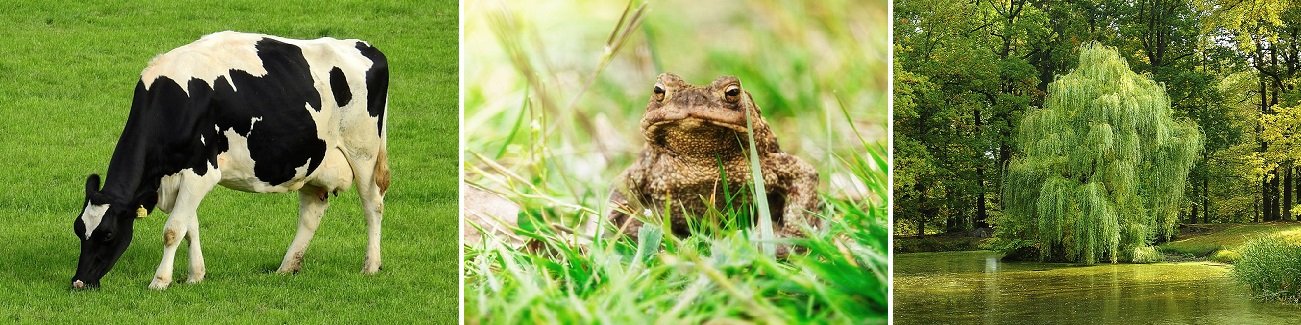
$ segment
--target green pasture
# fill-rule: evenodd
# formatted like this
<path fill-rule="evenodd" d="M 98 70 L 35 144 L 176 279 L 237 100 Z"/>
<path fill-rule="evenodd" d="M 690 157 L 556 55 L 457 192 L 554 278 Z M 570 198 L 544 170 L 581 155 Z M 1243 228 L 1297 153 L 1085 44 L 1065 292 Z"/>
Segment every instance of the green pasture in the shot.
<path fill-rule="evenodd" d="M 0 4 L 0 165 L 0 243 L 0 322 L 37 323 L 366 323 L 455 322 L 457 313 L 457 201 L 458 7 L 456 1 L 426 1 L 379 5 L 366 1 L 95 1 L 91 2 L 11 1 Z M 136 223 L 134 242 L 96 291 L 72 292 L 67 289 L 80 251 L 70 226 L 81 208 L 85 178 L 92 173 L 103 174 L 126 117 L 139 71 L 156 55 L 222 29 L 255 32 L 298 38 L 336 37 L 365 39 L 385 52 L 391 64 L 388 134 L 393 183 L 386 198 L 383 245 L 383 270 L 375 276 L 361 276 L 366 236 L 358 196 L 351 191 L 336 197 L 307 253 L 303 271 L 293 276 L 274 273 L 296 229 L 297 197 L 293 194 L 252 194 L 219 188 L 206 197 L 199 211 L 207 277 L 200 285 L 185 284 L 187 256 L 183 248 L 177 255 L 175 282 L 166 292 L 146 289 L 160 260 L 162 226 L 168 216 L 158 211 Z"/>

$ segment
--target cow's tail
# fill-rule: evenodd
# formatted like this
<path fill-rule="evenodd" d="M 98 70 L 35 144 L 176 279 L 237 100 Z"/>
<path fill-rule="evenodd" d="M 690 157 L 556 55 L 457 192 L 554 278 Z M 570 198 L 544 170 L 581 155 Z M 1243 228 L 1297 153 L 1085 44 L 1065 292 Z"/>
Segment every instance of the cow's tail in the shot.
<path fill-rule="evenodd" d="M 374 181 L 378 186 L 382 196 L 386 192 L 390 185 L 390 171 L 388 163 L 387 152 L 386 146 L 381 146 L 377 156 L 374 173 Z"/>

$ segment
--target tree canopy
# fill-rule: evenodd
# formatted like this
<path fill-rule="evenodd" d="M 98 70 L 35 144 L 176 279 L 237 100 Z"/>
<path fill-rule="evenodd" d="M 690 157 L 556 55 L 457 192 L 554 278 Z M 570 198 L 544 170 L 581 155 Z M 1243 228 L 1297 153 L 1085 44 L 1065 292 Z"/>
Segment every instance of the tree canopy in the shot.
<path fill-rule="evenodd" d="M 1200 151 L 1185 180 L 1186 188 L 1174 215 L 1182 223 L 1199 223 L 1296 220 L 1300 210 L 1301 170 L 1295 160 L 1301 151 L 1301 94 L 1296 87 L 1301 66 L 1301 2 L 1270 0 L 1037 0 L 977 1 L 901 0 L 895 2 L 895 117 L 894 230 L 900 235 L 964 232 L 982 228 L 1009 213 L 1004 190 L 1012 156 L 1025 154 L 1014 145 L 1025 114 L 1047 105 L 1049 84 L 1078 66 L 1083 45 L 1093 42 L 1112 47 L 1133 72 L 1163 85 L 1174 118 L 1194 122 L 1203 134 Z"/>
<path fill-rule="evenodd" d="M 1107 257 L 1111 262 L 1131 258 L 1133 250 L 1147 245 L 1158 238 L 1169 239 L 1178 224 L 1178 212 L 1184 200 L 1185 179 L 1201 151 L 1203 138 L 1196 125 L 1187 120 L 1175 121 L 1164 87 L 1148 77 L 1135 74 L 1114 48 L 1089 43 L 1081 47 L 1078 67 L 1050 84 L 1043 108 L 1029 111 L 1020 123 L 1015 143 L 1020 154 L 1011 159 L 1003 188 L 1005 217 L 999 221 L 1000 237 L 1024 240 L 1009 248 L 1034 247 L 1043 259 L 1076 261 L 1092 264 Z"/>

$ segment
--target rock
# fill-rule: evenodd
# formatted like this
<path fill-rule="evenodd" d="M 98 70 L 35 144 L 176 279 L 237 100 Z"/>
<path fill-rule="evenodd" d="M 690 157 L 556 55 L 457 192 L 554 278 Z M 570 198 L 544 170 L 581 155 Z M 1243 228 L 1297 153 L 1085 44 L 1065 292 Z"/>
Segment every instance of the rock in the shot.
<path fill-rule="evenodd" d="M 520 206 L 500 195 L 477 187 L 462 183 L 461 187 L 463 210 L 462 217 L 464 245 L 479 247 L 483 247 L 485 235 L 479 231 L 479 227 L 489 233 L 488 237 L 498 241 L 502 244 L 512 248 L 518 248 L 523 246 L 524 242 L 521 238 L 515 235 L 511 228 L 517 226 L 518 216 L 521 210 Z"/>

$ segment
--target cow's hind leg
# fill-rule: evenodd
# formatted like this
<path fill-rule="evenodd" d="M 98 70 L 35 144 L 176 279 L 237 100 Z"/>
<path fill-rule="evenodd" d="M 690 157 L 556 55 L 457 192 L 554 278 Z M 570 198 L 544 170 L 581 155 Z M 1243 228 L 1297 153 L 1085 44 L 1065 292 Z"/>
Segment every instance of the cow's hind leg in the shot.
<path fill-rule="evenodd" d="M 172 281 L 173 266 L 176 252 L 183 237 L 190 241 L 190 278 L 190 282 L 196 282 L 201 281 L 206 272 L 199 242 L 197 209 L 203 198 L 219 182 L 221 172 L 214 168 L 209 168 L 206 175 L 198 175 L 189 169 L 181 171 L 177 194 L 163 232 L 163 242 L 164 246 L 161 262 L 149 287 L 156 290 L 166 289 Z"/>
<path fill-rule="evenodd" d="M 323 189 L 312 186 L 306 186 L 299 190 L 300 206 L 298 227 L 296 235 L 288 250 L 277 273 L 295 273 L 301 270 L 305 252 L 317 229 L 324 213 L 328 206 L 328 194 Z"/>
<path fill-rule="evenodd" d="M 375 274 L 381 267 L 381 226 L 384 208 L 383 197 L 389 185 L 389 173 L 386 150 L 382 146 L 373 162 L 360 163 L 353 160 L 354 174 L 367 225 L 368 239 L 365 259 L 362 271 L 363 274 Z"/>

